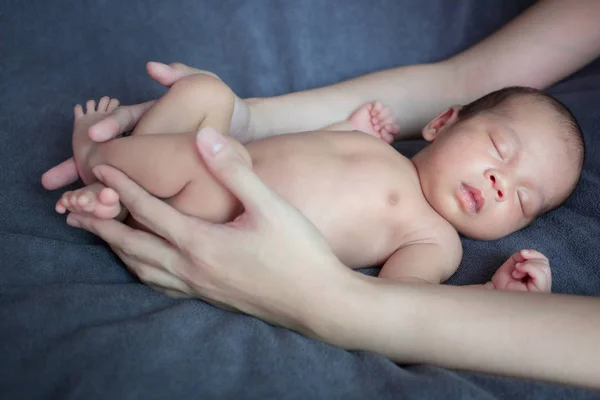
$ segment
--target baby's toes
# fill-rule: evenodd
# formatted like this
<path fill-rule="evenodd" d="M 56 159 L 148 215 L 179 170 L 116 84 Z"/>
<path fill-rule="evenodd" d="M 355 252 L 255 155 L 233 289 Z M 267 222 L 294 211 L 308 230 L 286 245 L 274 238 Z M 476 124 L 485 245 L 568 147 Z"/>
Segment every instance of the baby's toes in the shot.
<path fill-rule="evenodd" d="M 68 193 L 63 194 L 59 200 L 57 202 L 55 206 L 55 210 L 60 214 L 65 214 L 68 209 L 69 205 L 68 198 L 66 195 L 69 194 L 70 196 L 70 192 L 66 192 Z"/>
<path fill-rule="evenodd" d="M 97 108 L 99 112 L 106 112 L 107 110 L 108 105 L 110 101 L 110 99 L 108 96 L 104 96 L 99 100 L 98 105 L 98 107 Z"/>
<path fill-rule="evenodd" d="M 110 188 L 106 187 L 101 190 L 98 194 L 98 200 L 100 204 L 110 207 L 119 204 L 120 199 L 118 193 L 114 190 Z"/>
<path fill-rule="evenodd" d="M 105 219 L 111 219 L 116 217 L 120 214 L 121 210 L 121 205 L 119 201 L 119 196 L 117 192 L 110 188 L 103 188 L 98 194 L 98 202 L 96 207 L 94 211 L 94 215 L 98 218 Z"/>
<path fill-rule="evenodd" d="M 86 103 L 86 112 L 87 114 L 96 112 L 96 104 L 95 100 L 88 100 Z"/>
<path fill-rule="evenodd" d="M 57 212 L 63 214 L 67 211 L 75 212 L 79 211 L 79 207 L 77 203 L 77 198 L 76 193 L 72 191 L 67 191 L 69 192 L 64 193 L 57 203 L 55 208 Z"/>
<path fill-rule="evenodd" d="M 80 194 L 77 200 L 77 205 L 80 210 L 89 213 L 93 212 L 96 205 L 96 199 L 94 194 L 86 191 Z"/>
<path fill-rule="evenodd" d="M 84 115 L 83 109 L 81 105 L 79 104 L 77 104 L 74 108 L 74 115 L 76 119 L 83 117 Z"/>
<path fill-rule="evenodd" d="M 96 217 L 102 219 L 111 219 L 115 218 L 120 214 L 121 210 L 121 205 L 117 202 L 116 204 L 108 206 L 98 203 L 94 209 L 93 214 Z"/>
<path fill-rule="evenodd" d="M 107 107 L 107 112 L 111 112 L 116 109 L 119 105 L 120 104 L 119 100 L 115 98 L 111 98 Z"/>

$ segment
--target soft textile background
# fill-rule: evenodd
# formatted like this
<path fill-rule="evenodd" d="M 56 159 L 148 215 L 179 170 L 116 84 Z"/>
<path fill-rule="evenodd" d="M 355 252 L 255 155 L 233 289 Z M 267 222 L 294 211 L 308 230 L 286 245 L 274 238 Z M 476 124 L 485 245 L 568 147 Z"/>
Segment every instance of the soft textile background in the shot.
<path fill-rule="evenodd" d="M 218 73 L 240 96 L 266 96 L 319 86 L 391 66 L 433 61 L 449 56 L 486 36 L 529 5 L 531 1 L 501 0 L 448 2 L 443 0 L 277 0 L 77 1 L 4 0 L 0 6 L 0 205 L 0 396 L 4 398 L 299 398 L 592 398 L 592 392 L 540 383 L 457 372 L 428 366 L 400 367 L 382 357 L 365 353 L 350 353 L 268 325 L 253 318 L 221 311 L 198 301 L 174 301 L 139 284 L 100 240 L 79 230 L 70 229 L 52 209 L 60 192 L 45 192 L 39 184 L 40 174 L 69 155 L 73 104 L 104 95 L 116 96 L 126 105 L 160 96 L 165 90 L 145 77 L 146 60 L 179 61 Z M 596 64 L 551 91 L 572 108 L 585 130 L 589 156 L 581 185 L 574 197 L 561 209 L 514 236 L 497 242 L 465 242 L 464 264 L 450 282 L 454 284 L 484 282 L 508 255 L 521 248 L 534 247 L 551 257 L 556 292 L 600 295 L 600 269 L 598 264 L 600 163 L 598 157 L 600 114 L 600 67 Z M 527 344 L 515 337 L 515 350 Z"/>

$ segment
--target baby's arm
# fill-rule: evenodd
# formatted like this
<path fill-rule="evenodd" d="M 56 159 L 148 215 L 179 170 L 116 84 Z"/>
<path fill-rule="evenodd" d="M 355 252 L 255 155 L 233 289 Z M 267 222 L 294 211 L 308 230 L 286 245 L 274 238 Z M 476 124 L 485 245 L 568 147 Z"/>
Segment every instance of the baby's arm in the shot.
<path fill-rule="evenodd" d="M 401 247 L 388 259 L 379 273 L 379 277 L 403 283 L 423 283 L 440 284 L 449 278 L 456 270 L 460 262 L 462 253 L 460 244 L 457 245 L 432 243 L 418 243 Z"/>
<path fill-rule="evenodd" d="M 325 130 L 344 131 L 358 130 L 381 139 L 389 143 L 393 141 L 395 135 L 399 133 L 400 129 L 395 121 L 395 117 L 389 107 L 382 105 L 379 101 L 369 103 L 365 104 L 353 112 L 347 120 L 334 124 L 328 126 L 324 128 Z"/>
<path fill-rule="evenodd" d="M 448 279 L 456 270 L 460 262 L 461 252 L 452 249 L 461 249 L 455 246 L 428 243 L 424 244 L 414 244 L 400 248 L 390 257 L 381 270 L 379 277 L 407 283 L 426 283 L 439 284 Z M 551 272 L 548 260 L 545 256 L 534 250 L 521 250 L 510 257 L 498 270 L 493 276 L 491 281 L 483 285 L 467 285 L 465 286 L 510 291 L 551 292 Z"/>

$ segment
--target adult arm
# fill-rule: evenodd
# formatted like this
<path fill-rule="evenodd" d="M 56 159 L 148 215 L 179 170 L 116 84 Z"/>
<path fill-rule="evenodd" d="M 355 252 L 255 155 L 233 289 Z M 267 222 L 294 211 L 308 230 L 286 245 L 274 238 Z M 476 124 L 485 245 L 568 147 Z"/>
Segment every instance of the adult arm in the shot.
<path fill-rule="evenodd" d="M 418 133 L 423 126 L 445 108 L 453 104 L 465 104 L 487 93 L 507 86 L 520 85 L 543 89 L 562 79 L 586 65 L 600 54 L 600 2 L 596 0 L 565 1 L 561 0 L 541 0 L 492 35 L 463 52 L 447 60 L 436 63 L 399 67 L 370 74 L 325 87 L 268 98 L 248 99 L 253 108 L 255 128 L 258 134 L 264 136 L 315 129 L 347 118 L 354 109 L 367 102 L 378 100 L 391 107 L 401 128 L 400 138 L 411 137 Z"/>
<path fill-rule="evenodd" d="M 489 92 L 506 86 L 521 85 L 544 88 L 567 76 L 588 63 L 600 54 L 600 2 L 596 0 L 581 0 L 570 2 L 559 0 L 542 0 L 492 35 L 469 49 L 447 60 L 437 63 L 400 67 L 370 74 L 321 88 L 274 97 L 245 99 L 252 109 L 252 125 L 255 139 L 278 134 L 316 129 L 344 120 L 359 106 L 376 99 L 390 106 L 396 116 L 401 130 L 397 138 L 409 138 L 417 135 L 421 128 L 442 110 L 452 104 L 465 104 Z M 77 177 L 73 160 L 69 159 L 46 172 L 42 178 L 42 185 L 52 191 L 75 181 Z M 126 130 L 128 125 L 135 124 L 142 114 L 133 115 L 130 110 L 119 111 L 118 126 L 90 136 L 97 141 L 103 141 Z M 181 77 L 199 71 L 180 64 L 176 72 L 154 74 L 160 83 L 169 85 Z"/>
<path fill-rule="evenodd" d="M 126 264 L 141 280 L 170 294 L 198 297 L 221 306 L 232 308 L 346 349 L 373 351 L 402 363 L 429 363 L 445 367 L 539 379 L 584 386 L 600 388 L 600 348 L 597 343 L 600 326 L 600 299 L 573 296 L 474 290 L 442 285 L 402 284 L 366 276 L 348 269 L 340 263 L 319 233 L 301 213 L 272 192 L 246 165 L 230 144 L 212 130 L 203 130 L 199 137 L 199 150 L 207 166 L 243 203 L 245 212 L 232 223 L 217 226 L 182 214 L 150 195 L 119 171 L 108 167 L 96 167 L 98 179 L 119 192 L 122 201 L 135 218 L 161 237 L 132 229 L 114 220 L 101 220 L 71 214 L 68 220 L 71 225 L 85 228 L 106 240 Z"/>

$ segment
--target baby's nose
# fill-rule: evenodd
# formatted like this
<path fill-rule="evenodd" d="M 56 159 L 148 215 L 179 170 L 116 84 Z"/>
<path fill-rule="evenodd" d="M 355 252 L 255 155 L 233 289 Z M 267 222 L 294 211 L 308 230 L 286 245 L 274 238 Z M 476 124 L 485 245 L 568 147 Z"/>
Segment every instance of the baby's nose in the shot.
<path fill-rule="evenodd" d="M 501 176 L 501 175 L 496 172 L 491 172 L 488 176 L 493 188 L 496 192 L 495 197 L 497 201 L 506 201 L 506 189 L 505 180 Z"/>

